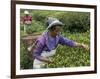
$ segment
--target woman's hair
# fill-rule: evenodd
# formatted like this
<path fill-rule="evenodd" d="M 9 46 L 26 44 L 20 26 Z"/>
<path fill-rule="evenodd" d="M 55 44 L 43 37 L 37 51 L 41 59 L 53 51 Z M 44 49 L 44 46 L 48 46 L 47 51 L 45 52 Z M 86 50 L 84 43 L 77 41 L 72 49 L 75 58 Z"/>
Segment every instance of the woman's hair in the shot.
<path fill-rule="evenodd" d="M 47 30 L 51 31 L 54 31 L 56 28 L 56 26 L 52 26 L 54 27 L 51 27 Z"/>

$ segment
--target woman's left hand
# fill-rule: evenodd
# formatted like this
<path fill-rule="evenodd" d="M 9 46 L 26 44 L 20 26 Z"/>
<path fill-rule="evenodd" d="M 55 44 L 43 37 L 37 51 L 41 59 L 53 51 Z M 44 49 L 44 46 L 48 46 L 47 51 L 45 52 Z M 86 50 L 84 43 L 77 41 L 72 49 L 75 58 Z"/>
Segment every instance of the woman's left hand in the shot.
<path fill-rule="evenodd" d="M 89 50 L 89 49 L 88 45 L 82 44 L 81 43 L 82 47 L 83 48 L 87 50 Z"/>
<path fill-rule="evenodd" d="M 86 45 L 82 43 L 83 44 L 79 43 L 76 42 L 76 47 L 81 47 L 87 50 L 89 50 L 89 49 L 88 45 Z"/>

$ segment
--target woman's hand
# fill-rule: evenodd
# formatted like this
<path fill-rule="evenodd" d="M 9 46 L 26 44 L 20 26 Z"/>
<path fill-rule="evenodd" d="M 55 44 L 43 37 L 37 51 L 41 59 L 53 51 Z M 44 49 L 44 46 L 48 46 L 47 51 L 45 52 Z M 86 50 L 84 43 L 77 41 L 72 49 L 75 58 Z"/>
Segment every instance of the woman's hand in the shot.
<path fill-rule="evenodd" d="M 81 47 L 87 50 L 89 50 L 89 49 L 88 45 L 86 45 L 82 43 L 83 44 L 79 43 L 76 42 L 76 47 Z"/>
<path fill-rule="evenodd" d="M 40 56 L 36 57 L 41 61 L 49 63 L 53 63 L 54 62 L 50 59 L 45 57 Z"/>
<path fill-rule="evenodd" d="M 81 47 L 87 50 L 89 50 L 89 47 L 87 45 L 83 44 L 80 44 L 83 46 Z"/>

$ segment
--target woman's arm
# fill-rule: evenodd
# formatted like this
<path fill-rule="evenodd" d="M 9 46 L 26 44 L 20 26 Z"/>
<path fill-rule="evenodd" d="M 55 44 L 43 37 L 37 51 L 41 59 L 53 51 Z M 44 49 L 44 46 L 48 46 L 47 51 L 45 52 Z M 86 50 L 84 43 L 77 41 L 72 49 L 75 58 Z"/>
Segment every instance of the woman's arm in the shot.
<path fill-rule="evenodd" d="M 90 48 L 88 46 L 82 43 L 83 44 L 75 42 L 66 38 L 65 38 L 62 36 L 60 36 L 59 42 L 60 44 L 69 46 L 74 47 L 81 47 L 88 50 Z"/>
<path fill-rule="evenodd" d="M 82 43 L 83 44 L 75 42 L 75 47 L 81 47 L 87 50 L 90 48 L 86 45 Z"/>
<path fill-rule="evenodd" d="M 76 43 L 75 42 L 64 37 L 60 35 L 59 38 L 59 42 L 57 43 L 64 45 L 70 46 L 71 47 L 75 47 L 76 45 Z"/>

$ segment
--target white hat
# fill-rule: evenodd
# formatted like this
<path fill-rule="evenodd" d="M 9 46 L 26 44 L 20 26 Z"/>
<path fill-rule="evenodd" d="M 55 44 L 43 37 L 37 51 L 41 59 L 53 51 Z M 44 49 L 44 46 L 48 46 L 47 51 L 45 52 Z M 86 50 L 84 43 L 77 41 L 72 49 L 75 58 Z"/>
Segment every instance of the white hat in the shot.
<path fill-rule="evenodd" d="M 30 13 L 26 10 L 25 9 L 24 14 L 28 14 Z"/>
<path fill-rule="evenodd" d="M 46 25 L 47 23 L 47 30 L 53 26 L 58 25 L 63 26 L 64 24 L 57 19 L 55 18 L 49 17 L 47 20 Z"/>

